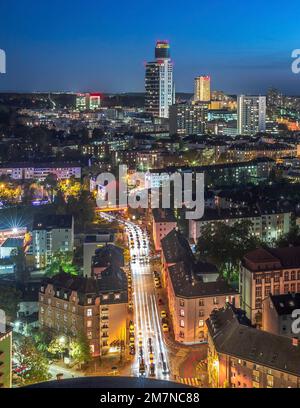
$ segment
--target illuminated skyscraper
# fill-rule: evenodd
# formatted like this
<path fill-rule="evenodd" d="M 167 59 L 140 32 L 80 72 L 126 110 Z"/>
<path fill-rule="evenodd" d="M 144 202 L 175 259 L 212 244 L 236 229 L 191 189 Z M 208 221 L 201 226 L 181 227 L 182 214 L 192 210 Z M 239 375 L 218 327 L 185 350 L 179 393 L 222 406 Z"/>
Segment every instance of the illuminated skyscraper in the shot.
<path fill-rule="evenodd" d="M 238 134 L 243 135 L 254 135 L 259 132 L 265 132 L 266 128 L 266 96 L 248 96 L 242 95 L 238 97 Z"/>
<path fill-rule="evenodd" d="M 145 98 L 145 108 L 147 112 L 151 113 L 155 116 L 165 118 L 169 118 L 169 106 L 175 103 L 175 89 L 173 81 L 173 65 L 170 56 L 170 47 L 168 41 L 159 41 L 156 43 L 155 54 L 155 61 L 146 63 L 145 82 L 145 89 L 146 93 Z"/>
<path fill-rule="evenodd" d="M 195 78 L 194 95 L 194 101 L 199 102 L 209 102 L 211 99 L 210 80 L 211 82 L 210 76 L 199 76 Z"/>

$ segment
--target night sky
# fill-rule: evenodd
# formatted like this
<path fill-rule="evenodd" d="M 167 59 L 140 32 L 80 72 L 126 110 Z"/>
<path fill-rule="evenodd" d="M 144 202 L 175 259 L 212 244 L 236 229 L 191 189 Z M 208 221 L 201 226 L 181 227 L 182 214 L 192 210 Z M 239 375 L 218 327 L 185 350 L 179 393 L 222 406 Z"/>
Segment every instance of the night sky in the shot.
<path fill-rule="evenodd" d="M 291 72 L 291 51 L 300 47 L 300 0 L 253 0 L 249 1 L 233 0 L 176 0 L 170 1 L 147 0 L 114 0 L 109 1 L 97 0 L 25 0 L 13 0 L 0 2 L 0 46 L 7 54 L 7 75 L 0 75 L 0 90 L 13 91 L 61 91 L 139 92 L 144 91 L 144 62 L 153 59 L 155 40 L 166 39 L 170 41 L 172 58 L 174 62 L 176 91 L 192 92 L 194 76 L 201 74 L 211 74 L 213 89 L 221 89 L 229 93 L 265 93 L 270 86 L 278 87 L 288 94 L 300 94 L 300 76 Z"/>

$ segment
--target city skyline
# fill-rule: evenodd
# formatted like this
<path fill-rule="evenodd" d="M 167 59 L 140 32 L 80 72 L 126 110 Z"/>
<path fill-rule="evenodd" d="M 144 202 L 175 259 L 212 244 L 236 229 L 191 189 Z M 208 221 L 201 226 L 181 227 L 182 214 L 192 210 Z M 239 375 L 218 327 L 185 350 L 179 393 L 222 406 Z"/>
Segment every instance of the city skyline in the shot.
<path fill-rule="evenodd" d="M 188 8 L 182 9 L 177 3 L 171 9 L 166 5 L 160 5 L 155 17 L 148 15 L 144 4 L 134 3 L 131 8 L 118 1 L 113 11 L 91 0 L 88 10 L 84 8 L 82 2 L 70 8 L 67 1 L 62 7 L 57 1 L 30 7 L 32 1 L 14 8 L 3 4 L 3 13 L 7 16 L 0 29 L 1 47 L 7 53 L 7 74 L 1 76 L 0 91 L 32 92 L 37 91 L 89 91 L 98 89 L 106 93 L 129 92 L 144 92 L 144 64 L 153 53 L 153 45 L 158 39 L 170 41 L 174 66 L 174 78 L 177 92 L 193 92 L 193 78 L 207 72 L 212 78 L 212 89 L 221 89 L 230 94 L 264 94 L 269 87 L 275 86 L 287 94 L 299 94 L 299 76 L 291 72 L 291 54 L 293 49 L 299 48 L 297 28 L 293 23 L 293 17 L 300 7 L 294 0 L 288 10 L 281 7 L 278 1 L 272 2 L 272 9 L 266 4 L 261 5 L 257 14 L 258 1 L 253 1 L 245 13 L 244 7 L 234 0 L 224 3 L 218 1 L 213 5 L 190 3 Z M 282 39 L 282 29 L 286 33 Z M 162 23 L 160 18 L 167 16 Z M 183 29 L 178 29 L 179 22 Z"/>

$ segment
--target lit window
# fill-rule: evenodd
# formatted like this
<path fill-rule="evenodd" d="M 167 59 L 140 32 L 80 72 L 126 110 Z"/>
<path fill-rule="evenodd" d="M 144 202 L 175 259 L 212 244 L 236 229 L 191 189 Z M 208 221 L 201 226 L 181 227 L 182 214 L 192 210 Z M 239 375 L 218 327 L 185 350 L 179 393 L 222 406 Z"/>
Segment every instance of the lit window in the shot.
<path fill-rule="evenodd" d="M 92 316 L 92 309 L 87 309 L 87 315 L 88 317 Z"/>
<path fill-rule="evenodd" d="M 181 319 L 180 322 L 180 327 L 185 327 L 185 323 L 183 319 Z"/>
<path fill-rule="evenodd" d="M 199 327 L 203 327 L 204 325 L 204 320 L 200 319 L 199 322 Z"/>

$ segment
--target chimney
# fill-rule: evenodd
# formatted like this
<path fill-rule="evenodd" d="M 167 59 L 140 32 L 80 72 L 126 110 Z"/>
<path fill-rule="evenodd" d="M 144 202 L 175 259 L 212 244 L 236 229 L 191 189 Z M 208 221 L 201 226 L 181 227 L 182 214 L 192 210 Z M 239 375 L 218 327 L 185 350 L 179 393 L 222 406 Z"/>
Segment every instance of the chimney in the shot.
<path fill-rule="evenodd" d="M 296 347 L 299 345 L 299 341 L 297 337 L 293 337 L 292 340 L 292 345 Z"/>

